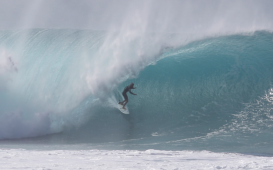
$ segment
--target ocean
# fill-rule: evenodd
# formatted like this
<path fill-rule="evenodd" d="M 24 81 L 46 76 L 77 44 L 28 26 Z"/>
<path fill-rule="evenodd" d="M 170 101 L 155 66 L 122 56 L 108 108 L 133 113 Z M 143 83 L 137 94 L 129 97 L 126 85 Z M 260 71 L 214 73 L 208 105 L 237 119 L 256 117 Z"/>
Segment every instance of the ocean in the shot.
<path fill-rule="evenodd" d="M 9 163 L 9 167 L 2 165 L 2 169 L 41 169 L 45 168 L 54 169 L 185 169 L 273 169 L 273 108 L 273 35 L 271 31 L 263 30 L 251 32 L 241 32 L 208 36 L 196 37 L 186 40 L 185 35 L 177 33 L 146 32 L 140 34 L 133 32 L 126 34 L 116 31 L 65 29 L 27 29 L 25 30 L 7 30 L 0 31 L 0 150 L 3 163 L 7 160 L 18 164 Z M 117 108 L 117 102 L 123 100 L 121 93 L 132 81 L 136 88 L 131 91 L 138 95 L 128 94 L 129 100 L 128 105 L 129 115 L 122 114 Z"/>

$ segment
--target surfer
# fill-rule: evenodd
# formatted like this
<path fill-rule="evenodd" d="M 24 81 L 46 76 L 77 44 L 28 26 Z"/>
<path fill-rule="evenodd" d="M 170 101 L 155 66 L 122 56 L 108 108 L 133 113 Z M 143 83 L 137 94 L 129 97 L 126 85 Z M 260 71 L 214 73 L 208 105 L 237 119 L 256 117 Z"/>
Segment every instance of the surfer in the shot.
<path fill-rule="evenodd" d="M 134 83 L 129 84 L 131 85 L 125 87 L 122 93 L 123 97 L 124 97 L 124 101 L 118 103 L 122 105 L 123 105 L 123 109 L 127 110 L 126 109 L 125 106 L 128 102 L 128 97 L 126 93 L 129 91 L 129 93 L 130 93 L 134 95 L 138 95 L 131 92 L 131 89 L 136 89 L 136 87 L 134 87 Z"/>

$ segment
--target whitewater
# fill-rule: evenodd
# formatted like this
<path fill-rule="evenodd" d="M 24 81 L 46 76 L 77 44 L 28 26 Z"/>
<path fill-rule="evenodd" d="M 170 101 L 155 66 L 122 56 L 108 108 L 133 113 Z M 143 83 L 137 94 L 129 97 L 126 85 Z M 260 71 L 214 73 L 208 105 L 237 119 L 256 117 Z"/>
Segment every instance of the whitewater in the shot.
<path fill-rule="evenodd" d="M 273 43 L 271 1 L 260 2 L 256 1 L 229 3 L 222 1 L 199 2 L 195 4 L 188 1 L 167 3 L 163 1 L 123 2 L 118 5 L 112 0 L 108 6 L 102 2 L 81 1 L 83 3 L 69 2 L 37 1 L 25 0 L 27 5 L 21 4 L 23 12 L 18 9 L 18 14 L 25 14 L 25 20 L 18 22 L 19 27 L 11 28 L 8 21 L 14 19 L 11 14 L 0 26 L 0 169 L 157 169 L 273 169 Z M 129 101 L 127 105 L 130 113 L 128 116 L 118 110 L 117 103 L 123 99 L 122 94 L 123 88 L 134 82 L 136 89 L 132 90 L 137 96 L 128 93 Z M 66 17 L 58 14 L 65 14 L 75 23 L 59 25 Z M 49 12 L 54 16 L 55 25 L 51 23 L 46 26 Z M 85 27 L 79 18 L 85 22 L 89 20 L 91 27 Z M 1 3 L 0 10 L 5 11 L 5 3 Z M 56 4 L 56 9 L 52 8 L 52 4 Z M 91 13 L 83 13 L 88 9 Z M 207 3 L 212 6 L 206 8 Z"/>

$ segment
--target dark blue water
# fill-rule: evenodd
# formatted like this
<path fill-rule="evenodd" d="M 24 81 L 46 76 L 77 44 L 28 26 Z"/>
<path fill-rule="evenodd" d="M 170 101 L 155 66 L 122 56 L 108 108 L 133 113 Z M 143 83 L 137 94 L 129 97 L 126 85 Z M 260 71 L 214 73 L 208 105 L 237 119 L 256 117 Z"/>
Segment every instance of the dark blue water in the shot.
<path fill-rule="evenodd" d="M 32 30 L 28 32 L 2 32 L 0 37 L 2 50 L 0 66 L 1 70 L 0 87 L 1 139 L 14 139 L 13 142 L 34 141 L 39 143 L 84 145 L 100 149 L 140 149 L 189 150 L 203 150 L 252 153 L 273 153 L 272 144 L 273 136 L 272 132 L 273 114 L 272 108 L 273 100 L 273 34 L 265 31 L 260 31 L 253 33 L 222 36 L 201 39 L 192 42 L 170 45 L 172 35 L 146 35 L 144 39 L 124 40 L 116 33 L 109 34 L 104 32 L 68 30 Z M 122 100 L 120 93 L 131 81 L 138 87 L 132 91 L 138 96 L 129 95 L 128 107 L 131 115 L 123 115 L 109 103 Z M 19 138 L 28 138 L 23 140 Z"/>

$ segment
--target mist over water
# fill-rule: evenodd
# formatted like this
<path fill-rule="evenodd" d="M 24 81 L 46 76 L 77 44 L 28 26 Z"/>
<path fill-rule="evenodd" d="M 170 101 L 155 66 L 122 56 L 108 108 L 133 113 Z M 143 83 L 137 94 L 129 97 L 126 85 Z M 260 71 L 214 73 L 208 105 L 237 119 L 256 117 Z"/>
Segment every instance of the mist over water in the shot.
<path fill-rule="evenodd" d="M 205 33 L 219 34 L 220 33 L 232 33 L 236 31 L 253 31 L 263 29 L 272 29 L 272 22 L 271 18 L 273 14 L 271 8 L 273 3 L 269 0 L 261 1 L 255 0 L 245 1 L 241 0 L 237 1 L 210 0 L 206 1 L 198 0 L 194 2 L 188 0 L 180 1 L 173 0 L 169 1 L 155 0 L 125 1 L 127 0 L 95 1 L 83 0 L 79 2 L 62 0 L 58 1 L 50 0 L 22 0 L 15 3 L 9 1 L 5 2 L 1 2 L 1 11 L 6 15 L 1 15 L 1 29 L 5 30 L 16 29 L 50 28 L 59 29 L 85 29 L 108 30 L 121 30 L 127 33 L 139 32 L 142 33 L 146 31 L 155 32 L 177 32 L 186 34 L 202 35 Z"/>
<path fill-rule="evenodd" d="M 68 143 L 67 139 L 73 143 L 103 143 L 99 148 L 138 149 L 171 149 L 175 150 L 192 149 L 204 149 L 228 151 L 235 151 L 243 145 L 242 152 L 273 152 L 265 148 L 271 146 L 270 141 L 272 137 L 271 120 L 273 55 L 272 16 L 272 1 L 151 1 L 83 1 L 79 2 L 69 1 L 41 1 L 23 0 L 20 9 L 11 2 L 2 2 L 0 9 L 10 17 L 0 16 L 1 24 L 0 41 L 0 139 L 15 139 L 41 136 L 60 133 L 54 140 Z M 129 96 L 129 116 L 122 115 L 112 104 L 122 99 L 121 92 L 131 82 L 135 83 L 137 96 Z M 11 13 L 17 11 L 16 16 Z"/>

